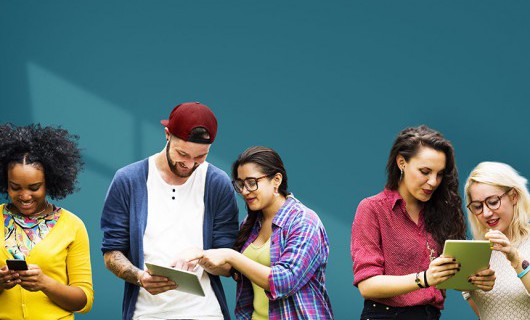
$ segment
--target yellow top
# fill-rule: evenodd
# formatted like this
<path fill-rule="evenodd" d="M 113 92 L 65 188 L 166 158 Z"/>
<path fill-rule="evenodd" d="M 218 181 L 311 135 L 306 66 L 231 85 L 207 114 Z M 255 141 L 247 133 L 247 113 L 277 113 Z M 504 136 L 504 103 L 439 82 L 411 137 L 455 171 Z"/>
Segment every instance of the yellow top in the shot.
<path fill-rule="evenodd" d="M 93 294 L 89 242 L 87 231 L 81 219 L 65 209 L 61 209 L 61 215 L 56 224 L 50 231 L 30 252 L 26 259 L 27 263 L 39 265 L 44 274 L 65 285 L 80 287 L 87 297 L 87 302 L 83 309 L 76 312 L 86 313 L 92 308 L 93 300 Z M 73 313 L 63 309 L 51 301 L 42 291 L 30 292 L 18 285 L 10 289 L 0 291 L 0 319 L 74 319 Z M 7 250 L 4 243 L 5 233 L 2 204 L 0 208 L 0 268 L 6 265 L 5 260 L 14 258 Z"/>
<path fill-rule="evenodd" d="M 268 320 L 269 318 L 268 312 L 269 306 L 269 299 L 265 294 L 264 289 L 253 283 L 252 284 L 254 296 L 253 303 L 253 308 L 254 310 L 252 316 L 252 320 Z M 243 254 L 249 258 L 263 265 L 270 267 L 270 238 L 261 246 L 257 246 L 252 243 L 246 248 Z"/>

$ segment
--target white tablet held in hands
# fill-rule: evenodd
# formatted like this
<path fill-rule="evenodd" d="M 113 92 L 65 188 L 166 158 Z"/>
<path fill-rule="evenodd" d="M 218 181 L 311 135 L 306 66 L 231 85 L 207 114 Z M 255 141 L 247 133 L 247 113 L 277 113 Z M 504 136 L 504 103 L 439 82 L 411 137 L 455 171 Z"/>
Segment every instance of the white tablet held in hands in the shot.
<path fill-rule="evenodd" d="M 468 281 L 469 277 L 483 270 L 488 269 L 490 259 L 492 250 L 490 246 L 490 242 L 485 240 L 446 240 L 443 251 L 443 255 L 447 257 L 451 257 L 455 258 L 457 262 L 461 264 L 461 269 L 453 277 L 435 286 L 439 289 L 474 290 L 479 289 Z"/>
<path fill-rule="evenodd" d="M 205 296 L 204 291 L 200 282 L 199 274 L 193 272 L 181 270 L 149 263 L 144 263 L 152 275 L 163 276 L 173 281 L 177 284 L 176 290 L 200 296 Z"/>

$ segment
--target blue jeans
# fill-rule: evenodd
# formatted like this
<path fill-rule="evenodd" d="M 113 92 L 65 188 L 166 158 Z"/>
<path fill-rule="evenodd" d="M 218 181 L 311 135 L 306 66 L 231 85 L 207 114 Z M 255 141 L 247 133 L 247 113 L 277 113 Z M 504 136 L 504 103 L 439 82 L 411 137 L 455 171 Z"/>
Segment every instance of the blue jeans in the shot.
<path fill-rule="evenodd" d="M 438 320 L 440 317 L 440 310 L 430 305 L 423 305 L 407 307 L 393 307 L 369 300 L 365 300 L 363 310 L 361 316 L 361 320 L 381 320 L 385 319 L 406 320 Z"/>

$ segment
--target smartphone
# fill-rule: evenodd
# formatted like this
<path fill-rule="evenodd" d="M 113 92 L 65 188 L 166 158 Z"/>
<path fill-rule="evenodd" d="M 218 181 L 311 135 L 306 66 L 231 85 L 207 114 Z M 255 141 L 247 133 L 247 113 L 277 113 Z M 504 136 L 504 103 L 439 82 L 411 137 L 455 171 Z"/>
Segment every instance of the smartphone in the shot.
<path fill-rule="evenodd" d="M 6 260 L 6 262 L 7 265 L 9 270 L 28 270 L 28 268 L 27 264 L 25 260 L 17 259 L 10 259 Z"/>

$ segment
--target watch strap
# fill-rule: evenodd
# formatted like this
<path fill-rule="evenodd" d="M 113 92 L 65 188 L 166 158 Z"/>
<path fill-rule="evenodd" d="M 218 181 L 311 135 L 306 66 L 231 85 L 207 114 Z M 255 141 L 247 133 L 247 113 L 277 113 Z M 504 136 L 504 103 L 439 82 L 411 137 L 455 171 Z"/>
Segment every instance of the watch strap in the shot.
<path fill-rule="evenodd" d="M 420 288 L 425 288 L 421 283 L 420 277 L 419 276 L 420 272 L 418 272 L 417 274 L 416 272 L 415 278 L 415 282 L 418 286 Z"/>

